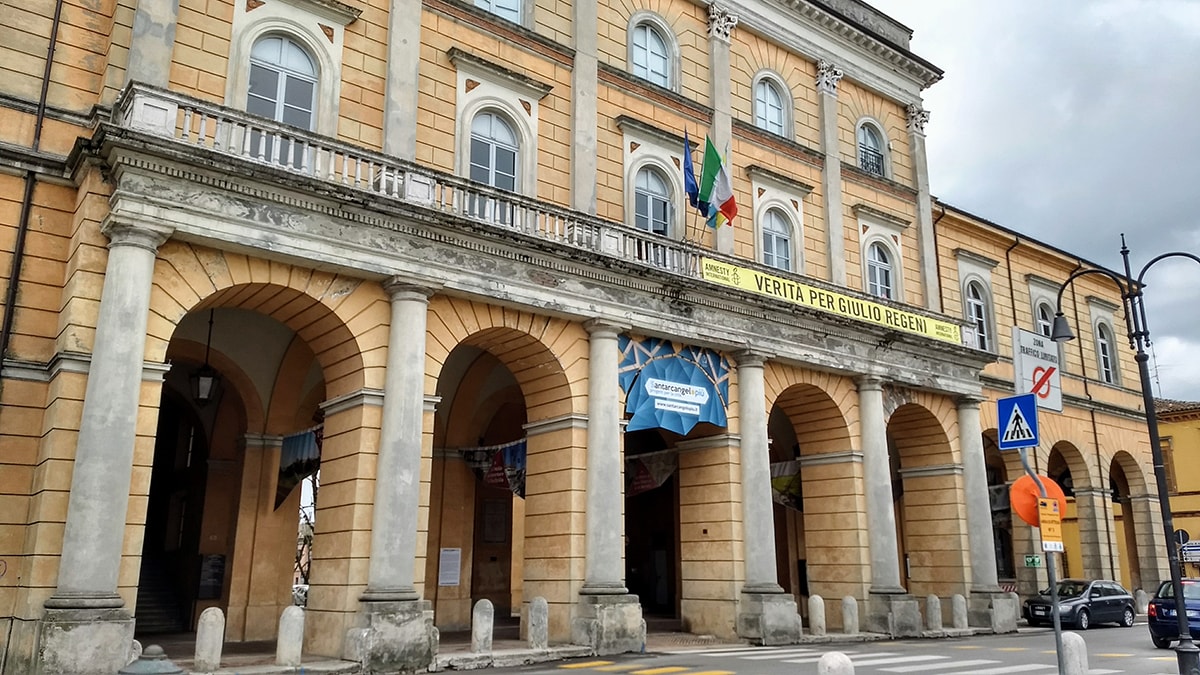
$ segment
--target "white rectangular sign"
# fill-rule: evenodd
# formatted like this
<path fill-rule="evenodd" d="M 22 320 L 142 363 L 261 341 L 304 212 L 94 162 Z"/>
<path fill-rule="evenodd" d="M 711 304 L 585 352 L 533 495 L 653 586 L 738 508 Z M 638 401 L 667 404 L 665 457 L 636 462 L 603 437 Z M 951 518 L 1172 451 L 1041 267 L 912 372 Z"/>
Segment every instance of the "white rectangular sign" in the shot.
<path fill-rule="evenodd" d="M 1039 408 L 1062 412 L 1061 369 L 1059 345 L 1045 336 L 1013 326 L 1015 394 L 1034 393 Z"/>
<path fill-rule="evenodd" d="M 439 555 L 438 586 L 457 586 L 460 584 L 461 572 L 461 556 L 462 552 L 461 548 L 442 548 Z"/>

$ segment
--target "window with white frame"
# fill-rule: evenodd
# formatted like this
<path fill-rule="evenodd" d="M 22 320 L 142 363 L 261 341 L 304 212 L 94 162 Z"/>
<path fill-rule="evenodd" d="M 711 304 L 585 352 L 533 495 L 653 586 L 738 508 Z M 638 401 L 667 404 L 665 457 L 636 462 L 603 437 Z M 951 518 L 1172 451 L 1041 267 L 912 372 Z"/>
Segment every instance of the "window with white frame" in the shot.
<path fill-rule="evenodd" d="M 307 130 L 313 129 L 317 84 L 317 68 L 314 60 L 301 45 L 287 36 L 274 35 L 258 39 L 251 50 L 249 82 L 247 97 L 247 112 Z"/>
<path fill-rule="evenodd" d="M 870 294 L 881 298 L 894 299 L 894 268 L 891 254 L 881 242 L 874 242 L 868 246 L 866 263 L 868 280 L 867 289 Z"/>
<path fill-rule="evenodd" d="M 659 28 L 648 21 L 642 21 L 634 25 L 630 39 L 630 64 L 632 74 L 657 85 L 668 88 L 672 86 L 672 51 L 668 41 Z"/>
<path fill-rule="evenodd" d="M 861 121 L 857 129 L 858 167 L 870 174 L 882 177 L 886 175 L 886 165 L 885 158 L 886 146 L 882 132 L 875 124 L 869 121 Z"/>
<path fill-rule="evenodd" d="M 1100 379 L 1105 383 L 1112 384 L 1117 383 L 1113 335 L 1111 328 L 1106 323 L 1100 322 L 1096 328 L 1096 349 Z"/>
<path fill-rule="evenodd" d="M 755 126 L 771 133 L 782 136 L 786 135 L 787 116 L 785 106 L 785 98 L 780 87 L 771 77 L 760 77 L 754 86 L 754 116 Z"/>
<path fill-rule="evenodd" d="M 504 19 L 517 23 L 522 23 L 521 11 L 522 12 L 521 0 L 475 0 L 475 6 L 498 16 Z"/>
<path fill-rule="evenodd" d="M 1044 302 L 1037 305 L 1035 320 L 1037 333 L 1047 338 L 1051 336 L 1053 321 L 1053 312 L 1049 304 Z"/>
<path fill-rule="evenodd" d="M 635 226 L 642 230 L 669 237 L 672 206 L 672 195 L 669 183 L 656 168 L 645 166 L 638 170 L 635 180 Z"/>
<path fill-rule="evenodd" d="M 519 139 L 511 124 L 495 111 L 482 111 L 476 115 L 471 124 L 469 159 L 469 178 L 492 187 L 512 192 L 518 190 Z M 472 197 L 471 211 L 475 216 L 506 224 L 511 218 L 510 204 L 487 198 L 476 198 Z"/>
<path fill-rule="evenodd" d="M 763 263 L 770 266 L 781 270 L 792 271 L 793 267 L 792 256 L 792 229 L 790 221 L 779 208 L 770 208 L 765 213 L 762 224 L 762 240 Z"/>
<path fill-rule="evenodd" d="M 986 291 L 981 283 L 977 281 L 971 281 L 967 283 L 965 301 L 967 318 L 975 330 L 975 346 L 979 349 L 986 351 L 992 349 L 989 316 L 989 305 Z"/>

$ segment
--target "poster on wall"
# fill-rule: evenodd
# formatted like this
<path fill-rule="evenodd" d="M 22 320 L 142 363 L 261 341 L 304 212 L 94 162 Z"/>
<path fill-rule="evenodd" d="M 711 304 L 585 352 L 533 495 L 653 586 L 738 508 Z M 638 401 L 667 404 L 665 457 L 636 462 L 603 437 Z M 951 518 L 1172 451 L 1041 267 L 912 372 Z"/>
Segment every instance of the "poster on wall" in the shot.
<path fill-rule="evenodd" d="M 617 340 L 621 355 L 618 374 L 620 386 L 626 395 L 626 412 L 632 415 L 626 427 L 627 431 L 661 428 L 686 436 L 697 423 L 706 422 L 722 428 L 727 425 L 726 412 L 730 374 L 728 362 L 723 356 L 713 350 L 677 344 L 657 338 L 634 339 L 622 334 Z"/>
<path fill-rule="evenodd" d="M 461 570 L 461 556 L 462 552 L 461 548 L 441 548 L 439 557 L 438 578 L 438 586 L 456 586 L 460 585 Z"/>

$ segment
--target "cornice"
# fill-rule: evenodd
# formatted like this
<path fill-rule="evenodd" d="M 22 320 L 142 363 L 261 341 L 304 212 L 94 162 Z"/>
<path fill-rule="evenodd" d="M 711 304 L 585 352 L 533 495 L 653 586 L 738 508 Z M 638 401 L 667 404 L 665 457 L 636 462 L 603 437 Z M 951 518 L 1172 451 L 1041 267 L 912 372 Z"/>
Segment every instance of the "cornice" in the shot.
<path fill-rule="evenodd" d="M 336 0 L 278 0 L 296 6 L 308 12 L 345 26 L 349 25 L 359 18 L 363 10 Z"/>
<path fill-rule="evenodd" d="M 842 161 L 841 166 L 843 180 L 846 180 L 875 189 L 882 190 L 900 198 L 914 200 L 918 198 L 919 194 L 917 190 L 896 181 L 867 173 L 856 165 Z"/>
<path fill-rule="evenodd" d="M 422 7 L 475 29 L 486 31 L 520 50 L 551 60 L 568 69 L 573 66 L 575 50 L 520 25 L 501 19 L 494 14 L 458 0 L 422 0 Z"/>
<path fill-rule="evenodd" d="M 956 248 L 952 251 L 958 260 L 964 260 L 993 270 L 999 263 L 983 255 L 971 250 L 962 248 Z"/>
<path fill-rule="evenodd" d="M 745 172 L 752 180 L 756 179 L 772 184 L 776 187 L 806 197 L 814 190 L 814 186 L 784 175 L 775 172 L 768 168 L 753 164 L 745 167 Z"/>
<path fill-rule="evenodd" d="M 630 133 L 652 138 L 671 146 L 681 148 L 685 141 L 684 137 L 634 117 L 622 114 L 615 118 L 616 127 L 624 133 Z M 699 142 L 688 139 L 691 150 L 699 149 Z"/>
<path fill-rule="evenodd" d="M 732 123 L 732 132 L 735 137 L 752 142 L 791 159 L 803 162 L 815 168 L 820 169 L 824 167 L 825 156 L 819 152 L 793 140 L 768 132 L 742 120 L 734 119 Z"/>
<path fill-rule="evenodd" d="M 447 51 L 447 55 L 452 64 L 458 69 L 468 74 L 473 74 L 484 79 L 496 78 L 507 82 L 526 96 L 540 100 L 549 94 L 554 86 L 521 74 L 454 46 Z"/>
<path fill-rule="evenodd" d="M 887 225 L 901 230 L 906 229 L 911 225 L 911 221 L 873 206 L 863 203 L 859 203 L 851 206 L 851 210 L 854 215 L 859 218 Z"/>
<path fill-rule="evenodd" d="M 653 104 L 671 108 L 674 113 L 690 116 L 698 124 L 708 125 L 714 114 L 713 109 L 666 88 L 650 83 L 627 72 L 600 61 L 597 65 L 599 82 L 616 88 L 639 97 Z"/>

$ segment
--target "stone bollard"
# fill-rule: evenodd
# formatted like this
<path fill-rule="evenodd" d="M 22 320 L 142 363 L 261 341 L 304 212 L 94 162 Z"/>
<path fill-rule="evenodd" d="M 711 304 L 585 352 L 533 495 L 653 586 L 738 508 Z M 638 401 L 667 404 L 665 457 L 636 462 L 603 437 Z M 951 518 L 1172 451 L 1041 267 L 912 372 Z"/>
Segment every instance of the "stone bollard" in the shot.
<path fill-rule="evenodd" d="M 826 652 L 819 660 L 817 669 L 818 675 L 854 675 L 855 668 L 849 657 L 843 653 L 839 652 Z"/>
<path fill-rule="evenodd" d="M 164 675 L 183 675 L 184 671 L 168 659 L 163 649 L 157 645 L 147 645 L 137 659 L 118 671 L 118 675 L 138 675 L 148 673 Z"/>
<path fill-rule="evenodd" d="M 964 630 L 969 627 L 967 602 L 964 596 L 960 594 L 954 594 L 952 597 L 952 625 L 955 630 Z"/>
<path fill-rule="evenodd" d="M 941 631 L 943 628 L 943 620 L 940 599 L 937 595 L 929 594 L 926 599 L 926 618 L 925 616 L 926 628 L 929 631 Z"/>
<path fill-rule="evenodd" d="M 528 642 L 529 648 L 533 650 L 548 650 L 548 603 L 544 597 L 536 597 L 531 600 L 528 612 L 529 619 Z"/>
<path fill-rule="evenodd" d="M 293 605 L 284 609 L 280 620 L 277 643 L 276 656 L 276 664 L 281 666 L 294 667 L 300 666 L 303 646 L 305 611 L 302 607 Z"/>
<path fill-rule="evenodd" d="M 489 599 L 480 599 L 473 608 L 472 625 L 471 651 L 475 653 L 491 653 L 493 643 L 494 607 Z"/>
<path fill-rule="evenodd" d="M 1148 595 L 1144 589 L 1139 588 L 1134 591 L 1135 611 L 1140 615 L 1145 615 L 1148 611 L 1149 599 Z"/>
<path fill-rule="evenodd" d="M 809 626 L 811 635 L 816 636 L 822 636 L 826 635 L 826 619 L 825 604 L 823 598 L 818 595 L 811 595 L 808 601 Z"/>
<path fill-rule="evenodd" d="M 1085 675 L 1089 673 L 1087 649 L 1084 639 L 1077 632 L 1063 632 L 1062 639 L 1064 656 L 1063 660 L 1065 668 L 1064 675 Z"/>
<path fill-rule="evenodd" d="M 842 618 L 843 634 L 852 635 L 859 633 L 859 616 L 857 599 L 852 596 L 845 596 L 842 600 Z"/>
<path fill-rule="evenodd" d="M 225 618 L 220 608 L 216 607 L 209 607 L 202 612 L 197 624 L 195 654 L 193 670 L 201 672 L 212 672 L 220 669 L 225 626 Z"/>

